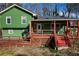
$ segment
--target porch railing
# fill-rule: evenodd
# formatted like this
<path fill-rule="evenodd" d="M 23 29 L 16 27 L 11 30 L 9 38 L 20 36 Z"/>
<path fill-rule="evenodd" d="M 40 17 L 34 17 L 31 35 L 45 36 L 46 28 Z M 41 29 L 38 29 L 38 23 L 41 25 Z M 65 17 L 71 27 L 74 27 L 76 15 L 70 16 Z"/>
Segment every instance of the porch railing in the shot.
<path fill-rule="evenodd" d="M 25 41 L 27 40 L 22 39 L 22 37 L 14 36 L 5 36 L 1 38 L 0 39 L 0 48 L 3 47 L 17 47 L 21 46 L 19 47 L 25 46 L 29 46 L 30 45 L 30 41 Z M 5 37 L 6 37 L 7 38 L 3 38 Z"/>
<path fill-rule="evenodd" d="M 54 30 L 50 29 L 52 30 L 48 29 L 47 30 L 45 29 L 41 30 L 34 30 L 33 33 L 36 34 L 49 34 L 54 33 Z"/>

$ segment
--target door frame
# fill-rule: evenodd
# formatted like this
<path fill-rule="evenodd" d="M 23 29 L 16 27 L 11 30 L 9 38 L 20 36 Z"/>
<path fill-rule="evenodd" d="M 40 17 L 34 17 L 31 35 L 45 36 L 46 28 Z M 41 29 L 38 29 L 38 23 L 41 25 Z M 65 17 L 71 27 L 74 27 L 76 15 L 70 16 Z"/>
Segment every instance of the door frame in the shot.
<path fill-rule="evenodd" d="M 37 31 L 37 33 L 42 33 L 42 24 L 41 23 L 37 23 L 36 29 Z"/>

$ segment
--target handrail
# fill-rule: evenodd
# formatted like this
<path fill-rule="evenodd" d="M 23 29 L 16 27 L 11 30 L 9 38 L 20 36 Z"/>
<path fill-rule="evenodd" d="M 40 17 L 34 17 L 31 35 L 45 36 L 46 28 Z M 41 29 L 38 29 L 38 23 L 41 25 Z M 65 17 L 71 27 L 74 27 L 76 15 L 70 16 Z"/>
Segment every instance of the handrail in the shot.
<path fill-rule="evenodd" d="M 53 29 L 45 30 L 47 29 L 43 29 L 39 31 L 55 31 Z M 33 31 L 38 31 L 36 29 Z"/>
<path fill-rule="evenodd" d="M 79 39 L 78 37 L 72 37 L 68 39 L 77 39 L 75 38 Z"/>

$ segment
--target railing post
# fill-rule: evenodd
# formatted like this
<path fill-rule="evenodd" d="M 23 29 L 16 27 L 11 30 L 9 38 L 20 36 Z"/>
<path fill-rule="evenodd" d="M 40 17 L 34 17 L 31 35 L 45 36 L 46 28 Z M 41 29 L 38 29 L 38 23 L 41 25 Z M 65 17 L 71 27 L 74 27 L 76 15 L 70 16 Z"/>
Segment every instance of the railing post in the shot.
<path fill-rule="evenodd" d="M 8 43 L 10 49 L 10 44 L 11 46 L 10 41 L 10 35 L 9 38 L 9 45 Z"/>

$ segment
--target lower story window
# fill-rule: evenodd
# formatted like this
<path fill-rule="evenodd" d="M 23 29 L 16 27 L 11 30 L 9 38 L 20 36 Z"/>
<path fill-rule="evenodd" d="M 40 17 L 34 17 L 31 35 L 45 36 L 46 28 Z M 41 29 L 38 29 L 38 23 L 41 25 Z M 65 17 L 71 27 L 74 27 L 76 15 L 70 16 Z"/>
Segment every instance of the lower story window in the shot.
<path fill-rule="evenodd" d="M 8 30 L 8 34 L 13 34 L 13 30 Z"/>

